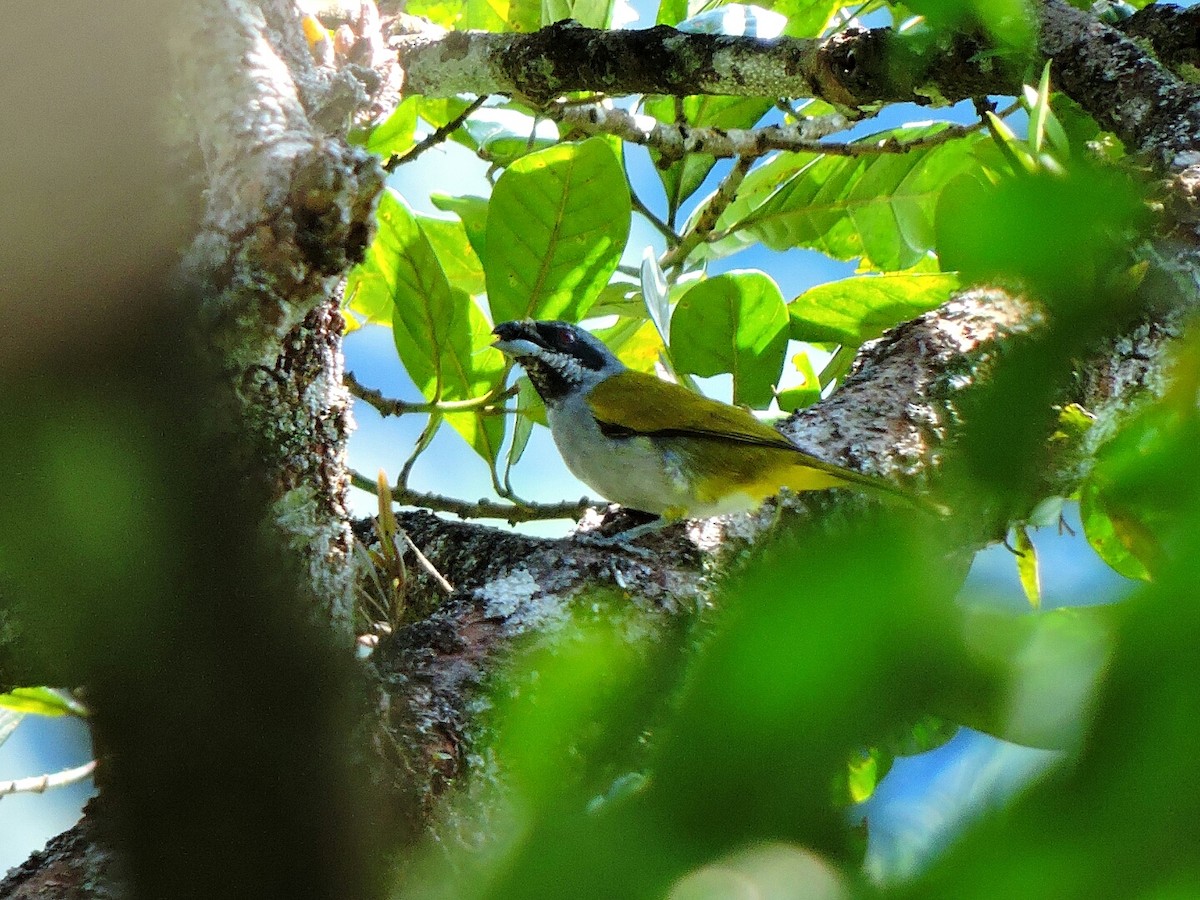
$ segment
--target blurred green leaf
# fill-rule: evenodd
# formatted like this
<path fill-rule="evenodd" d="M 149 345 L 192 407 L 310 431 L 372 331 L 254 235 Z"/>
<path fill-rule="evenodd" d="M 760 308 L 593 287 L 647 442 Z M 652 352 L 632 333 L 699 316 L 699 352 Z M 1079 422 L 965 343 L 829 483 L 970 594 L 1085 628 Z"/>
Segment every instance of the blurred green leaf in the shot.
<path fill-rule="evenodd" d="M 1016 743 L 1050 749 L 1076 748 L 1086 726 L 1086 713 L 1113 646 L 1116 618 L 1114 612 L 1104 607 L 1050 610 L 1018 615 L 969 606 L 964 615 L 964 640 L 969 664 L 964 666 L 957 681 L 947 684 L 939 701 L 939 715 Z"/>
<path fill-rule="evenodd" d="M 1024 593 L 1032 608 L 1036 610 L 1041 607 L 1041 584 L 1037 552 L 1026 527 L 1018 524 L 1014 529 L 1014 554 L 1020 582 Z"/>
<path fill-rule="evenodd" d="M 1149 538 L 1136 527 L 1136 521 L 1118 511 L 1115 517 L 1109 514 L 1098 486 L 1094 480 L 1089 480 L 1080 488 L 1080 512 L 1085 534 L 1089 543 L 1100 557 L 1118 573 L 1128 578 L 1142 580 L 1150 580 L 1150 571 L 1141 557 L 1157 557 L 1157 552 L 1150 552 Z"/>
<path fill-rule="evenodd" d="M 466 0 L 407 0 L 405 7 L 405 13 L 424 18 L 435 24 L 448 29 L 456 28 L 466 9 Z"/>
<path fill-rule="evenodd" d="M 946 187 L 937 210 L 937 246 L 943 267 L 958 270 L 965 283 L 1021 277 L 1035 295 L 1061 314 L 1083 315 L 1112 294 L 1106 287 L 1113 272 L 1130 263 L 1130 249 L 1144 214 L 1138 187 L 1122 174 L 1079 165 L 1063 176 L 1042 172 L 1004 179 L 992 186 L 967 175 L 959 177 Z"/>
<path fill-rule="evenodd" d="M 699 283 L 686 292 L 678 304 L 671 319 L 672 358 L 677 370 L 701 376 L 729 373 L 733 374 L 733 402 L 763 409 L 771 402 L 774 385 L 778 382 L 787 348 L 787 311 L 778 287 L 772 279 L 758 271 L 742 271 L 723 274 Z"/>
<path fill-rule="evenodd" d="M 1036 38 L 1036 21 L 1029 4 L 1023 0 L 906 0 L 906 5 L 914 12 L 923 15 L 931 28 L 940 32 L 971 32 L 982 29 L 998 47 L 996 52 L 1019 59 L 1031 58 Z"/>
<path fill-rule="evenodd" d="M 450 284 L 472 295 L 482 294 L 485 289 L 483 266 L 468 239 L 468 235 L 462 222 L 423 216 L 416 216 L 422 231 L 429 241 Z"/>
<path fill-rule="evenodd" d="M 56 717 L 64 715 L 87 716 L 87 709 L 72 697 L 68 692 L 48 687 L 19 687 L 0 695 L 0 710 L 8 710 L 19 713 Z"/>
<path fill-rule="evenodd" d="M 1200 506 L 1200 488 L 1191 465 L 1181 465 L 1180 460 L 1190 460 L 1200 442 L 1200 415 L 1195 400 L 1200 389 L 1200 339 L 1194 334 L 1177 348 L 1171 372 L 1171 381 L 1165 395 L 1139 412 L 1096 452 L 1094 465 L 1080 490 L 1081 515 L 1088 540 L 1106 562 L 1126 577 L 1145 579 L 1155 577 L 1172 555 L 1191 553 L 1189 538 L 1178 533 L 1177 524 L 1191 506 Z"/>
<path fill-rule="evenodd" d="M 541 26 L 541 0 L 466 0 L 465 9 L 461 23 L 461 30 L 479 30 L 497 32 L 533 32 Z"/>
<path fill-rule="evenodd" d="M 761 5 L 787 17 L 788 23 L 783 33 L 789 37 L 814 38 L 821 36 L 828 26 L 834 14 L 843 7 L 856 5 L 842 0 L 768 0 Z"/>
<path fill-rule="evenodd" d="M 879 781 L 890 768 L 891 758 L 885 759 L 883 751 L 873 748 L 854 755 L 848 765 L 847 798 L 850 803 L 863 803 L 874 793 Z"/>
<path fill-rule="evenodd" d="M 484 262 L 490 307 L 495 321 L 529 318 L 578 320 L 591 307 L 615 270 L 629 234 L 631 202 L 623 169 L 604 140 L 590 139 L 578 144 L 564 144 L 525 156 L 508 168 L 497 182 L 488 208 L 487 239 L 488 252 Z"/>
<path fill-rule="evenodd" d="M 880 336 L 887 329 L 943 304 L 960 284 L 955 274 L 896 274 L 856 276 L 811 288 L 788 305 L 792 339 L 813 342 L 830 342 L 856 346 Z"/>
<path fill-rule="evenodd" d="M 977 139 L 963 138 L 906 153 L 847 157 L 785 153 L 748 174 L 736 198 L 718 220 L 717 230 L 726 236 L 701 248 L 701 255 L 720 258 L 758 240 L 775 251 L 798 246 L 814 248 L 833 258 L 846 260 L 861 256 L 863 266 L 886 270 L 904 269 L 919 263 L 934 246 L 934 211 L 945 184 L 957 175 L 979 167 L 969 148 Z M 925 137 L 943 130 L 944 124 L 903 128 L 862 139 L 865 143 L 891 137 L 903 141 Z"/>
<path fill-rule="evenodd" d="M 542 26 L 550 25 L 565 19 L 572 19 L 584 26 L 601 29 L 609 27 L 611 20 L 615 0 L 542 0 Z"/>
<path fill-rule="evenodd" d="M 1094 424 L 1095 416 L 1077 403 L 1070 403 L 1063 406 L 1059 411 L 1058 428 L 1051 439 L 1064 440 L 1075 440 L 1082 436 Z"/>

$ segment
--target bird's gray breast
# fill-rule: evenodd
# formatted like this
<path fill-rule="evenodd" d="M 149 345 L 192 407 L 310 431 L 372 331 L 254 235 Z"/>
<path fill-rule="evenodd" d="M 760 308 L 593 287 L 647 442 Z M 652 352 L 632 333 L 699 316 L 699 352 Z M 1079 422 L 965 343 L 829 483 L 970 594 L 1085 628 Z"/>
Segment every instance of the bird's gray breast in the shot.
<path fill-rule="evenodd" d="M 689 486 L 679 460 L 659 446 L 659 442 L 645 435 L 631 434 L 617 426 L 604 433 L 582 396 L 573 396 L 547 406 L 547 414 L 553 438 L 569 469 L 584 483 L 610 501 L 647 512 L 659 514 L 670 508 L 687 508 L 691 507 Z"/>

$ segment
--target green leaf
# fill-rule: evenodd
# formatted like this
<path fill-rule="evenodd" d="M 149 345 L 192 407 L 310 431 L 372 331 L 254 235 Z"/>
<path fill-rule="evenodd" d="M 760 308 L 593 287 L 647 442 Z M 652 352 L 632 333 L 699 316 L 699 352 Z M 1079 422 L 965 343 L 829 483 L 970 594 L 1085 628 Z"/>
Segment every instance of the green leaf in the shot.
<path fill-rule="evenodd" d="M 882 759 L 882 751 L 873 748 L 867 751 L 862 751 L 854 756 L 848 764 L 848 799 L 850 803 L 862 803 L 871 797 L 883 775 L 890 766 L 890 760 Z"/>
<path fill-rule="evenodd" d="M 778 286 L 766 275 L 755 270 L 723 274 L 699 283 L 685 293 L 675 309 L 671 322 L 672 357 L 677 370 L 701 376 L 729 373 L 733 374 L 733 399 L 735 403 L 763 409 L 771 402 L 774 385 L 778 382 L 787 348 L 788 313 Z"/>
<path fill-rule="evenodd" d="M 849 5 L 843 0 L 774 0 L 774 2 L 764 2 L 762 6 L 787 16 L 788 22 L 783 34 L 791 37 L 812 38 L 819 37 L 828 26 L 834 14 L 844 6 Z"/>
<path fill-rule="evenodd" d="M 792 359 L 793 364 L 797 369 L 804 380 L 801 384 L 779 392 L 776 398 L 779 408 L 785 412 L 791 412 L 811 405 L 820 399 L 821 391 L 821 384 L 818 376 L 814 369 L 808 353 L 802 352 L 796 354 Z"/>
<path fill-rule="evenodd" d="M 385 291 L 391 296 L 393 336 L 401 362 L 424 397 L 431 402 L 462 401 L 479 397 L 496 388 L 505 366 L 501 354 L 490 347 L 491 338 L 488 320 L 463 289 L 452 288 L 420 223 L 398 195 L 388 189 L 380 198 L 378 234 L 364 264 L 370 271 L 372 288 Z M 444 417 L 483 458 L 494 462 L 503 440 L 504 420 L 502 416 L 485 416 L 481 410 L 446 413 Z"/>
<path fill-rule="evenodd" d="M 644 318 L 648 314 L 642 294 L 637 285 L 629 282 L 611 281 L 601 292 L 598 298 L 589 310 L 589 316 L 599 317 L 609 315 L 615 315 L 623 317 Z"/>
<path fill-rule="evenodd" d="M 450 283 L 472 295 L 484 293 L 485 287 L 482 263 L 474 251 L 462 222 L 435 218 L 427 216 L 417 216 L 421 229 L 429 241 Z"/>
<path fill-rule="evenodd" d="M 455 28 L 464 14 L 466 6 L 465 0 L 407 0 L 404 12 L 414 16 L 418 16 L 444 28 L 451 29 Z"/>
<path fill-rule="evenodd" d="M 615 270 L 628 237 L 632 205 L 623 169 L 606 142 L 595 138 L 576 144 L 563 144 L 525 156 L 508 168 L 497 182 L 488 209 L 485 268 L 489 302 L 495 321 L 528 318 L 579 320 L 593 304 Z"/>
<path fill-rule="evenodd" d="M 1100 479 L 1089 477 L 1080 488 L 1080 509 L 1081 519 L 1088 542 L 1096 552 L 1113 570 L 1127 578 L 1146 581 L 1151 579 L 1150 562 L 1161 556 L 1152 537 L 1133 515 L 1115 504 L 1111 509 Z"/>
<path fill-rule="evenodd" d="M 440 210 L 455 213 L 461 220 L 468 239 L 475 253 L 480 260 L 486 259 L 486 227 L 488 203 L 487 199 L 471 195 L 453 196 L 434 192 L 430 197 L 434 206 Z"/>
<path fill-rule="evenodd" d="M 856 346 L 880 336 L 887 329 L 941 305 L 958 286 L 958 278 L 952 274 L 896 274 L 856 276 L 816 286 L 798 297 L 788 305 L 792 339 L 811 342 L 828 342 Z"/>
<path fill-rule="evenodd" d="M 522 457 L 535 424 L 547 425 L 544 406 L 539 396 L 526 376 L 521 376 L 516 382 L 518 390 L 516 398 L 517 409 L 521 411 L 514 416 L 513 438 L 509 448 L 506 466 L 510 469 L 517 464 Z"/>
<path fill-rule="evenodd" d="M 1145 213 L 1139 187 L 1123 174 L 1080 164 L 1060 176 L 1042 171 L 987 184 L 964 174 L 945 187 L 937 209 L 937 248 L 943 267 L 958 270 L 965 283 L 1020 278 L 1029 290 L 1058 314 L 1090 315 L 1113 292 L 1105 281 L 1129 254 L 1129 246 Z"/>
<path fill-rule="evenodd" d="M 1041 605 L 1041 583 L 1036 549 L 1031 541 L 1027 528 L 1023 525 L 1017 525 L 1014 529 L 1014 549 L 1019 578 L 1023 590 L 1032 608 L 1039 609 Z"/>
<path fill-rule="evenodd" d="M 0 708 L 16 712 L 55 717 L 65 715 L 72 715 L 84 717 L 88 714 L 86 708 L 72 697 L 68 692 L 48 687 L 20 687 L 0 695 Z"/>
<path fill-rule="evenodd" d="M 654 323 L 642 317 L 622 317 L 611 327 L 594 332 L 629 368 L 652 374 L 664 350 L 663 341 Z"/>
<path fill-rule="evenodd" d="M 609 27 L 615 0 L 542 0 L 542 26 L 550 25 L 565 19 L 572 19 L 584 26 L 601 29 Z"/>
<path fill-rule="evenodd" d="M 674 26 L 688 17 L 688 0 L 660 0 L 656 18 L 656 24 L 664 24 Z"/>
<path fill-rule="evenodd" d="M 541 0 L 466 0 L 465 10 L 461 25 L 462 30 L 480 30 L 498 32 L 533 32 L 541 26 Z"/>
<path fill-rule="evenodd" d="M 717 232 L 728 232 L 723 238 L 700 249 L 706 257 L 721 257 L 757 241 L 776 251 L 798 246 L 814 248 L 840 261 L 862 256 L 863 266 L 892 271 L 916 265 L 934 247 L 934 211 L 945 183 L 956 175 L 979 167 L 970 150 L 973 139 L 959 139 L 906 153 L 842 157 L 787 152 L 747 176 L 736 199 L 718 219 Z M 939 132 L 945 124 L 900 129 L 864 139 L 867 143 L 890 137 L 904 142 Z"/>
<path fill-rule="evenodd" d="M 402 101 L 385 121 L 371 130 L 365 144 L 367 151 L 380 155 L 385 159 L 402 154 L 413 147 L 415 133 L 419 100 L 413 96 Z"/>
<path fill-rule="evenodd" d="M 656 96 L 647 100 L 644 105 L 645 112 L 661 122 L 671 124 L 679 121 L 691 127 L 751 128 L 773 105 L 765 98 L 706 96 L 692 96 L 680 98 Z M 702 184 L 715 164 L 716 158 L 706 154 L 692 153 L 663 167 L 661 155 L 651 147 L 650 154 L 666 192 L 668 204 L 668 220 L 673 221 L 680 207 Z"/>

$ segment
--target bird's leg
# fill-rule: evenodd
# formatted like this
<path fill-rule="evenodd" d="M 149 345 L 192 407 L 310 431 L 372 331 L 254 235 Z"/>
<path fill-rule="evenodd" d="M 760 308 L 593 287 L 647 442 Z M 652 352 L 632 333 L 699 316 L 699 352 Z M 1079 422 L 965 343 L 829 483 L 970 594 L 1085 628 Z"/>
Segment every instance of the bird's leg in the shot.
<path fill-rule="evenodd" d="M 640 548 L 632 546 L 631 542 L 645 535 L 654 533 L 685 518 L 684 510 L 668 509 L 662 515 L 632 526 L 610 535 L 600 535 L 592 533 L 577 534 L 573 536 L 576 541 L 598 547 L 620 547 L 641 556 L 650 556 L 649 552 Z"/>

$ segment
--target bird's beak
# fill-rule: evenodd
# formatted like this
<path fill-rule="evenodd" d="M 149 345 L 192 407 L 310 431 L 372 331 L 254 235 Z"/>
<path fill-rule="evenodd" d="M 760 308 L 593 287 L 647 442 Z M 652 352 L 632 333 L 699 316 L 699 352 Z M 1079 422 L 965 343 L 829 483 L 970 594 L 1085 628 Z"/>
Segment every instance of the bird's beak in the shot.
<path fill-rule="evenodd" d="M 492 345 L 506 355 L 514 358 L 524 355 L 528 355 L 532 350 L 541 348 L 541 343 L 532 322 L 528 321 L 507 321 L 496 325 L 493 330 L 493 334 L 498 338 Z"/>

